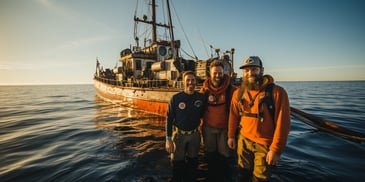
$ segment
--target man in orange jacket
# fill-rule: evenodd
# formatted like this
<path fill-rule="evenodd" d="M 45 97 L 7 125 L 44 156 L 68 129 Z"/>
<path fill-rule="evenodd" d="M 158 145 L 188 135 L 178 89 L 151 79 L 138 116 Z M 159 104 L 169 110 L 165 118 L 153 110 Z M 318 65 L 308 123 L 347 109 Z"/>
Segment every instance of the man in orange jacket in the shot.
<path fill-rule="evenodd" d="M 233 92 L 236 87 L 232 86 L 230 77 L 224 73 L 224 63 L 215 59 L 210 65 L 210 77 L 204 81 L 203 86 L 200 91 L 206 95 L 207 99 L 207 104 L 203 119 L 203 123 L 202 132 L 204 144 L 206 161 L 207 161 L 208 167 L 207 181 L 236 181 L 237 173 L 237 165 L 235 161 L 236 159 L 234 150 L 230 149 L 227 144 L 227 134 L 228 122 L 229 108 Z"/>
<path fill-rule="evenodd" d="M 268 75 L 263 75 L 264 70 L 261 59 L 256 56 L 251 56 L 244 60 L 240 69 L 243 69 L 243 76 L 241 88 L 235 91 L 233 95 L 230 109 L 227 144 L 232 149 L 237 148 L 239 175 L 240 181 L 268 181 L 270 178 L 272 166 L 277 164 L 285 147 L 290 129 L 290 109 L 288 96 L 286 92 L 281 86 L 273 85 L 271 97 L 273 104 L 269 107 L 267 107 L 268 103 L 265 100 L 267 96 L 266 87 L 273 84 L 273 78 Z M 270 113 L 270 107 L 275 107 L 273 114 Z M 238 137 L 236 142 L 237 133 Z"/>

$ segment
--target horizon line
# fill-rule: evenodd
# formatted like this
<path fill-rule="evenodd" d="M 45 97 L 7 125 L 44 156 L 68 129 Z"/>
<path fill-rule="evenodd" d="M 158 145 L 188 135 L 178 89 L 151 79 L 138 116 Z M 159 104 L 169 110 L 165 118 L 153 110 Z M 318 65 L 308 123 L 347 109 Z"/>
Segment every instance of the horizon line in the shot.
<path fill-rule="evenodd" d="M 55 85 L 92 85 L 93 83 L 94 82 L 90 82 L 84 83 L 86 82 L 81 82 L 79 83 L 16 83 L 12 84 L 0 83 L 0 86 L 45 86 L 50 85 L 48 86 Z M 347 82 L 360 81 L 365 81 L 365 80 L 360 80 L 361 79 L 357 80 L 279 80 L 274 82 L 344 82 L 349 81 Z"/>

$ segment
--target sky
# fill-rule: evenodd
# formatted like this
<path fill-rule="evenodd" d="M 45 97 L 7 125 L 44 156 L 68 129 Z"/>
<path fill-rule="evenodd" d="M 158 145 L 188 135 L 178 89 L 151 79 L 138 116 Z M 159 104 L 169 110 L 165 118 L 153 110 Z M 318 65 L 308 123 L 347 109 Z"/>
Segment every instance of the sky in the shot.
<path fill-rule="evenodd" d="M 235 71 L 241 76 L 242 72 L 238 69 L 243 59 L 249 56 L 258 56 L 262 59 L 265 69 L 265 73 L 273 76 L 276 81 L 326 81 L 349 80 L 365 80 L 365 1 L 359 0 L 171 0 L 172 11 L 175 28 L 175 39 L 181 39 L 182 48 L 191 55 L 195 55 L 202 60 L 212 55 L 209 46 L 223 50 L 235 49 L 234 60 Z M 112 68 L 117 64 L 121 49 L 129 48 L 134 43 L 133 34 L 133 18 L 137 5 L 137 0 L 0 0 L 0 85 L 49 84 L 91 84 L 95 70 L 97 57 L 104 68 Z M 145 4 L 144 0 L 139 0 L 138 5 Z M 164 4 L 159 3 L 160 8 Z"/>

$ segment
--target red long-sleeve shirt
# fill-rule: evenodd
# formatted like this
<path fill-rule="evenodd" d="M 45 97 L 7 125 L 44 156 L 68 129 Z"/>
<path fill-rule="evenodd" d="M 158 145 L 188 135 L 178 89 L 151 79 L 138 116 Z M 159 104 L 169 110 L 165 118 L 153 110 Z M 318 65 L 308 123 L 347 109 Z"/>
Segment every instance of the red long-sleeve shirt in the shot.
<path fill-rule="evenodd" d="M 227 128 L 228 126 L 228 121 L 229 111 L 227 111 L 227 107 L 228 108 L 226 104 L 230 104 L 230 98 L 232 98 L 232 94 L 236 87 L 232 85 L 230 85 L 230 79 L 228 75 L 224 75 L 224 81 L 222 85 L 220 87 L 216 88 L 214 87 L 209 79 L 205 80 L 205 81 L 200 91 L 202 93 L 208 92 L 206 93 L 207 99 L 207 104 L 203 119 L 204 124 L 214 128 Z"/>

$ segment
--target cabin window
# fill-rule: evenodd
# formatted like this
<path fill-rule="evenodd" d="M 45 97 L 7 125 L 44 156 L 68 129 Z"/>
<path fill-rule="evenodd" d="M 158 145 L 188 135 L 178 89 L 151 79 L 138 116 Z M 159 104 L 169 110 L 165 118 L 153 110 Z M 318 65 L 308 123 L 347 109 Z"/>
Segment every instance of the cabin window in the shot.
<path fill-rule="evenodd" d="M 135 67 L 136 65 L 135 69 L 138 70 L 142 70 L 142 65 L 141 60 L 135 60 Z"/>
<path fill-rule="evenodd" d="M 160 56 L 165 56 L 167 52 L 166 47 L 162 46 L 159 47 L 159 52 Z"/>
<path fill-rule="evenodd" d="M 153 62 L 147 62 L 146 65 L 146 69 L 149 69 L 150 71 L 151 67 L 151 66 Z"/>

